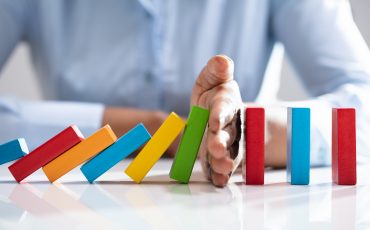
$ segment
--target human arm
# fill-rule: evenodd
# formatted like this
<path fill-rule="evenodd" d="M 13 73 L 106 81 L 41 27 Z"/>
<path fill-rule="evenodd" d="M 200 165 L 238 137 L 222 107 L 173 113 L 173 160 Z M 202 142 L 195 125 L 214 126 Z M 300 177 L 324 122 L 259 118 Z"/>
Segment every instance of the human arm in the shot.
<path fill-rule="evenodd" d="M 290 1 L 273 1 L 272 10 L 272 33 L 276 40 L 283 43 L 288 57 L 302 81 L 310 96 L 309 100 L 290 102 L 280 102 L 280 106 L 310 107 L 312 116 L 311 165 L 330 165 L 331 127 L 331 107 L 354 107 L 357 111 L 358 154 L 359 162 L 370 158 L 366 151 L 370 147 L 366 139 L 370 125 L 370 111 L 366 105 L 370 103 L 370 54 L 367 46 L 352 18 L 349 2 L 345 0 L 332 1 L 328 0 L 316 0 Z M 274 149 L 283 149 L 282 145 Z M 286 152 L 277 151 L 281 154 Z M 290 84 L 284 82 L 281 84 Z"/>

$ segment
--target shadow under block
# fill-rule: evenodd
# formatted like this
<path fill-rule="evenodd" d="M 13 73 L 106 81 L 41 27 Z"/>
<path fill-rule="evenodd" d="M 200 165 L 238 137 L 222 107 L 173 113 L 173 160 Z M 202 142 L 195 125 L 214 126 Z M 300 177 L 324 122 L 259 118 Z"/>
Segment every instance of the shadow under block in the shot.
<path fill-rule="evenodd" d="M 209 110 L 205 109 L 195 106 L 193 106 L 188 117 L 187 123 L 176 154 L 170 171 L 170 178 L 178 181 L 182 183 L 188 183 L 194 166 L 202 139 L 208 122 L 209 116 Z"/>
<path fill-rule="evenodd" d="M 109 125 L 106 125 L 90 136 L 81 142 L 61 155 L 50 162 L 43 167 L 43 171 L 48 178 L 51 183 L 55 181 L 79 165 L 93 157 L 111 145 L 116 141 L 117 137 L 112 130 Z"/>
<path fill-rule="evenodd" d="M 29 153 L 29 152 L 25 139 L 21 138 L 19 138 L 0 145 L 0 165 L 8 162 L 16 160 L 23 157 L 24 156 Z"/>
<path fill-rule="evenodd" d="M 138 125 L 129 131 L 124 135 L 116 141 L 116 143 L 112 145 L 96 156 L 87 162 L 81 167 L 81 171 L 90 183 L 91 183 L 115 165 L 132 153 L 149 140 L 151 136 L 142 123 Z"/>
<path fill-rule="evenodd" d="M 243 168 L 245 171 L 245 185 L 264 185 L 264 151 L 265 119 L 265 112 L 264 108 L 246 108 L 245 113 L 245 130 L 244 128 L 245 136 L 245 164 Z"/>
<path fill-rule="evenodd" d="M 310 169 L 310 108 L 288 108 L 287 135 L 287 180 L 293 185 L 309 185 Z"/>
<path fill-rule="evenodd" d="M 65 129 L 61 132 L 25 156 L 10 166 L 9 165 L 9 169 L 12 174 L 18 183 L 45 165 L 60 155 L 80 142 L 84 139 L 84 137 L 76 126 L 72 125 Z"/>
<path fill-rule="evenodd" d="M 332 178 L 335 183 L 339 185 L 356 185 L 356 123 L 355 118 L 356 114 L 355 109 L 351 108 L 333 108 L 332 111 Z"/>
<path fill-rule="evenodd" d="M 185 125 L 185 122 L 176 113 L 172 112 L 156 132 L 148 143 L 144 147 L 134 160 L 130 164 L 125 171 L 126 174 L 133 179 L 136 183 L 140 183 L 145 176 L 154 165 L 160 158 L 168 148 L 171 144 L 181 132 Z"/>

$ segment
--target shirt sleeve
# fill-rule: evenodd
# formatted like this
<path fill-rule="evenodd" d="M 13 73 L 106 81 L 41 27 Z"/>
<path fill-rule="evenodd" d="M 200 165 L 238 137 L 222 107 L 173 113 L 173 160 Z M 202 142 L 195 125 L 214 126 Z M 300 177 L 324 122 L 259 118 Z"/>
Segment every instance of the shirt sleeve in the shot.
<path fill-rule="evenodd" d="M 295 106 L 310 107 L 312 115 L 311 160 L 313 165 L 325 165 L 331 163 L 331 107 L 356 107 L 357 137 L 357 158 L 359 162 L 370 162 L 370 153 L 366 150 L 370 149 L 370 142 L 366 139 L 370 134 L 370 64 L 370 54 L 367 46 L 353 20 L 351 13 L 349 2 L 345 0 L 303 0 L 299 1 L 291 0 L 284 1 L 272 1 L 272 32 L 276 39 L 284 44 L 288 56 L 295 69 L 307 90 L 312 97 L 309 101 L 289 103 Z"/>
<path fill-rule="evenodd" d="M 1 124 L 0 135 L 0 140 L 2 143 L 8 140 L 23 137 L 25 138 L 30 149 L 33 149 L 52 137 L 70 125 L 77 125 L 86 138 L 101 127 L 104 106 L 101 104 L 90 103 L 70 102 L 44 101 L 26 101 L 13 98 L 0 98 L 0 120 Z"/>
<path fill-rule="evenodd" d="M 7 59 L 13 50 L 17 43 L 23 39 L 25 35 L 25 20 L 27 13 L 25 9 L 26 7 L 25 3 L 21 0 L 2 0 L 0 3 L 0 34 L 1 32 L 0 41 L 0 71 L 5 63 Z"/>
<path fill-rule="evenodd" d="M 11 98 L 0 97 L 0 144 L 9 140 L 21 137 L 25 138 L 31 150 L 35 148 L 61 131 L 71 124 L 77 125 L 86 137 L 96 131 L 101 125 L 104 107 L 102 104 L 87 103 L 69 102 L 43 101 L 39 102 L 22 100 Z M 7 59 L 19 41 L 26 39 L 26 32 L 28 12 L 28 2 L 23 0 L 0 0 L 0 69 L 3 67 Z"/>

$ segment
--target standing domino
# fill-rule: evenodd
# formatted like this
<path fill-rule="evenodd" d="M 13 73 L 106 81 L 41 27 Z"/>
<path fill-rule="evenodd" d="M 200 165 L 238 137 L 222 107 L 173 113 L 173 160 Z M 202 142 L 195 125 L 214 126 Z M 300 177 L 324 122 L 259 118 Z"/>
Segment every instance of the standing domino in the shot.
<path fill-rule="evenodd" d="M 76 126 L 72 125 L 61 132 L 37 148 L 30 153 L 13 164 L 8 168 L 18 183 L 20 182 L 28 176 L 60 155 L 84 139 L 82 134 Z"/>
<path fill-rule="evenodd" d="M 170 175 L 171 178 L 178 181 L 182 183 L 188 183 L 193 169 L 198 152 L 209 117 L 209 110 L 204 109 L 197 106 L 193 106 L 190 112 L 187 122 L 185 130 L 180 142 L 176 155 L 171 168 Z"/>
<path fill-rule="evenodd" d="M 305 185 L 309 184 L 310 166 L 310 108 L 288 108 L 287 136 L 287 180 L 293 185 Z"/>
<path fill-rule="evenodd" d="M 133 179 L 136 183 L 140 183 L 145 176 L 154 165 L 160 158 L 184 128 L 185 124 L 181 117 L 176 114 L 173 111 L 153 136 L 152 138 L 145 146 L 137 156 L 131 163 L 125 171 L 125 173 Z"/>
<path fill-rule="evenodd" d="M 115 144 L 109 147 L 99 154 L 87 162 L 81 167 L 81 171 L 90 183 L 91 183 L 96 179 L 107 171 L 119 162 L 125 158 L 144 144 L 151 138 L 151 136 L 146 129 L 143 124 L 138 124 L 138 125 L 125 134 L 117 140 Z"/>
<path fill-rule="evenodd" d="M 15 140 L 13 140 L 4 144 L 0 145 L 0 165 L 11 161 L 16 160 L 24 156 L 29 153 L 29 152 L 25 139 L 21 138 Z"/>
<path fill-rule="evenodd" d="M 332 111 L 332 177 L 334 182 L 339 185 L 356 185 L 356 118 L 355 109 L 351 108 L 333 108 Z"/>
<path fill-rule="evenodd" d="M 93 157 L 111 145 L 116 141 L 117 137 L 111 129 L 109 125 L 107 125 L 102 128 L 78 144 L 55 159 L 43 167 L 43 171 L 48 178 L 50 182 L 53 182 L 73 169 L 85 161 L 86 161 Z"/>
<path fill-rule="evenodd" d="M 245 172 L 245 185 L 264 185 L 264 144 L 265 116 L 265 112 L 264 108 L 246 108 L 245 113 L 245 162 L 243 165 L 243 175 Z"/>

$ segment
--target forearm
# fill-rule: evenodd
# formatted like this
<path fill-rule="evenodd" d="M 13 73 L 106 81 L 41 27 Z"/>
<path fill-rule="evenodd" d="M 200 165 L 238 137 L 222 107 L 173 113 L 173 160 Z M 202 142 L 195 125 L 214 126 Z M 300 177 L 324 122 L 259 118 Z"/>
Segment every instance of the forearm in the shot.
<path fill-rule="evenodd" d="M 286 163 L 286 110 L 280 105 L 260 105 L 250 102 L 246 102 L 243 106 L 250 107 L 264 107 L 265 109 L 265 157 L 265 167 L 269 167 L 278 168 L 285 167 Z"/>
<path fill-rule="evenodd" d="M 279 108 L 275 108 L 269 109 L 267 107 L 265 130 L 265 167 L 281 168 L 286 166 L 286 145 L 287 147 L 286 138 L 286 113 L 284 113 L 284 109 Z"/>
<path fill-rule="evenodd" d="M 133 108 L 117 107 L 106 107 L 103 114 L 102 125 L 109 124 L 112 128 L 118 137 L 120 137 L 139 123 L 143 123 L 151 135 L 153 135 L 166 119 L 168 115 L 167 113 L 157 110 L 146 110 Z M 177 149 L 180 137 L 176 137 L 178 138 L 174 141 L 166 152 L 166 156 L 173 157 Z"/>
<path fill-rule="evenodd" d="M 265 137 L 265 166 L 268 167 L 280 168 L 286 166 L 287 154 L 287 107 L 306 107 L 311 108 L 311 150 L 310 163 L 315 166 L 326 165 L 330 163 L 330 157 L 331 111 L 331 104 L 318 98 L 310 100 L 304 101 L 285 102 L 281 101 L 273 105 L 265 105 L 266 114 Z"/>
<path fill-rule="evenodd" d="M 314 166 L 330 165 L 331 153 L 331 109 L 337 107 L 351 107 L 356 108 L 356 118 L 358 138 L 357 140 L 358 146 L 358 158 L 360 163 L 370 158 L 366 151 L 369 145 L 367 140 L 362 137 L 367 137 L 370 124 L 369 116 L 370 111 L 366 105 L 368 104 L 370 88 L 367 84 L 346 84 L 335 91 L 310 100 L 290 102 L 279 102 L 277 107 L 266 106 L 266 127 L 265 156 L 265 165 L 271 167 L 284 167 L 286 160 L 286 107 L 306 107 L 311 108 L 311 150 L 310 163 Z"/>
<path fill-rule="evenodd" d="M 152 135 L 159 127 L 166 117 L 166 113 L 159 111 L 155 111 L 138 109 L 134 108 L 116 107 L 106 107 L 104 111 L 103 116 L 102 125 L 109 124 L 115 132 L 117 136 L 121 136 L 139 123 L 143 123 L 144 125 Z"/>

